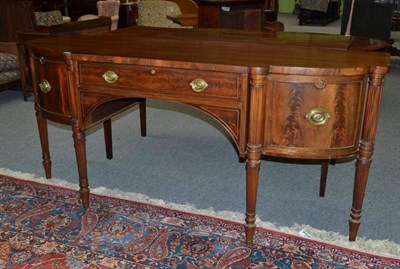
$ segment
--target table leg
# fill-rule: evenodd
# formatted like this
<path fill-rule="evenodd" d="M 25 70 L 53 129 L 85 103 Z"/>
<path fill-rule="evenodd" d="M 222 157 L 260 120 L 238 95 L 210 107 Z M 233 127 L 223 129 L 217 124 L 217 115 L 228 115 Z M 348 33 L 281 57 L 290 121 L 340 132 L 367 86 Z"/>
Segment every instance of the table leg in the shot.
<path fill-rule="evenodd" d="M 89 208 L 89 187 L 87 175 L 87 169 L 86 152 L 85 137 L 85 133 L 77 127 L 73 126 L 73 137 L 77 163 L 78 168 L 80 192 L 83 206 L 85 209 Z"/>
<path fill-rule="evenodd" d="M 112 134 L 111 119 L 109 119 L 105 121 L 104 120 L 103 125 L 104 137 L 105 141 L 106 155 L 107 159 L 112 159 L 113 157 L 113 151 L 112 138 Z"/>
<path fill-rule="evenodd" d="M 147 131 L 146 116 L 146 99 L 143 99 L 143 101 L 140 101 L 139 104 L 140 116 L 140 120 L 141 136 L 144 137 L 147 135 Z"/>
<path fill-rule="evenodd" d="M 45 173 L 46 178 L 49 179 L 51 178 L 51 160 L 49 150 L 48 133 L 47 124 L 47 120 L 42 116 L 40 112 L 37 111 L 36 114 L 38 128 L 41 146 L 42 152 L 42 163 L 44 167 Z"/>
<path fill-rule="evenodd" d="M 245 221 L 246 243 L 252 245 L 255 232 L 256 208 L 257 193 L 260 167 L 260 160 L 262 152 L 262 141 L 263 123 L 265 120 L 265 115 L 264 102 L 260 102 L 265 98 L 265 85 L 267 80 L 265 75 L 267 71 L 262 68 L 255 68 L 250 70 L 250 101 L 248 142 L 247 147 L 246 178 L 246 217 Z"/>
<path fill-rule="evenodd" d="M 366 188 L 369 170 L 372 159 L 371 160 L 373 149 L 373 144 L 365 143 L 364 141 L 361 143 L 359 156 L 356 163 L 356 169 L 354 185 L 353 199 L 353 203 L 350 216 L 349 223 L 349 241 L 355 241 L 360 224 L 361 212 L 364 196 Z"/>
<path fill-rule="evenodd" d="M 366 188 L 370 166 L 374 149 L 374 143 L 376 134 L 381 97 L 384 74 L 388 72 L 388 67 L 376 67 L 371 70 L 368 87 L 365 109 L 364 119 L 362 128 L 361 141 L 359 147 L 359 152 L 356 164 L 356 168 L 354 184 L 353 201 L 349 222 L 349 241 L 355 241 L 360 224 L 362 206 Z"/>
<path fill-rule="evenodd" d="M 261 149 L 261 145 L 252 145 L 248 144 L 247 149 L 247 154 L 248 156 L 246 164 L 247 181 L 246 182 L 246 222 L 245 226 L 246 238 L 246 244 L 252 244 L 255 232 L 256 208 L 257 193 L 259 176 L 260 165 Z"/>

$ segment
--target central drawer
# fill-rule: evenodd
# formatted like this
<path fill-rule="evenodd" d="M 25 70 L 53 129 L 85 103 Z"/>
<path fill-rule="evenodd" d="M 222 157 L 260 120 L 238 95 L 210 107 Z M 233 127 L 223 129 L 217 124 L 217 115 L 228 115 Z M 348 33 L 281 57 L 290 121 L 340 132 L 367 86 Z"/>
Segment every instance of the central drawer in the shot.
<path fill-rule="evenodd" d="M 124 91 L 144 92 L 158 94 L 178 95 L 182 97 L 196 97 L 219 98 L 228 99 L 234 101 L 241 101 L 241 93 L 243 78 L 241 73 L 236 73 L 182 69 L 128 65 L 123 65 L 103 64 L 105 65 L 83 63 L 79 65 L 80 78 L 79 82 L 82 89 L 86 91 L 98 91 L 105 87 L 108 91 L 113 89 L 124 89 Z"/>

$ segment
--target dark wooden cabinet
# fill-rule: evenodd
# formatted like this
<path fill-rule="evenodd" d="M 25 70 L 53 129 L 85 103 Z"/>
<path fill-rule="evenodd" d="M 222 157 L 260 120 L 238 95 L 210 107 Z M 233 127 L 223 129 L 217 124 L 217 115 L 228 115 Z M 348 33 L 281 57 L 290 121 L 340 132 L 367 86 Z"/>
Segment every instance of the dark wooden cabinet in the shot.
<path fill-rule="evenodd" d="M 126 2 L 121 2 L 119 12 L 118 28 L 122 28 L 136 25 L 136 21 L 138 17 L 138 12 L 137 1 L 130 1 Z"/>
<path fill-rule="evenodd" d="M 265 1 L 253 0 L 225 0 L 221 1 L 213 0 L 198 0 L 198 28 L 215 28 L 234 29 L 254 31 L 259 31 L 263 28 L 265 7 Z"/>
<path fill-rule="evenodd" d="M 76 20 L 81 16 L 87 14 L 97 14 L 97 1 L 99 0 L 70 0 L 69 13 L 68 11 L 70 18 L 71 16 L 72 20 Z"/>
<path fill-rule="evenodd" d="M 394 6 L 392 2 L 395 1 L 386 1 L 364 0 L 362 1 L 355 1 L 354 6 L 351 23 L 350 32 L 351 35 L 361 36 L 373 38 L 389 42 L 391 34 L 392 18 Z M 351 8 L 351 0 L 345 0 L 343 10 L 341 30 L 341 34 L 345 34 L 349 20 Z"/>

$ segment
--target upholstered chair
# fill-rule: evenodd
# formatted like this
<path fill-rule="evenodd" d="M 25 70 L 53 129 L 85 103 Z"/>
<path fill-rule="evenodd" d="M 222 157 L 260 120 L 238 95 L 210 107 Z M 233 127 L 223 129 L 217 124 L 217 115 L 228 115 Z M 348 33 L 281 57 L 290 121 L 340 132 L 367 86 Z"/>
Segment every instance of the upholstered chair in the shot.
<path fill-rule="evenodd" d="M 18 31 L 28 29 L 32 29 L 35 25 L 33 13 L 33 6 L 32 1 L 8 1 L 0 0 L 0 90 L 8 89 L 21 86 L 17 45 L 16 41 L 15 32 Z"/>
<path fill-rule="evenodd" d="M 111 30 L 116 30 L 118 26 L 119 14 L 120 1 L 118 0 L 103 0 L 97 2 L 97 9 L 98 13 L 97 15 L 91 14 L 87 14 L 82 16 L 78 18 L 78 21 L 88 20 L 95 19 L 101 16 L 110 17 L 112 22 L 111 26 Z"/>
<path fill-rule="evenodd" d="M 182 14 L 180 7 L 175 3 L 171 1 L 159 0 L 143 0 L 138 3 L 138 16 L 137 25 L 144 26 L 158 27 L 175 28 L 179 28 L 183 27 L 177 23 L 175 23 L 171 20 L 166 17 L 169 16 L 177 16 Z"/>
<path fill-rule="evenodd" d="M 7 51 L 7 53 L 4 49 L 3 52 L 0 52 L 0 90 L 15 86 L 20 84 L 20 76 L 18 56 L 16 55 L 16 51 Z M 2 44 L 0 41 L 0 51 L 2 51 Z"/>
<path fill-rule="evenodd" d="M 64 23 L 63 17 L 60 11 L 58 10 L 51 10 L 53 11 L 41 12 L 34 12 L 35 20 L 37 26 L 49 26 L 60 25 Z"/>

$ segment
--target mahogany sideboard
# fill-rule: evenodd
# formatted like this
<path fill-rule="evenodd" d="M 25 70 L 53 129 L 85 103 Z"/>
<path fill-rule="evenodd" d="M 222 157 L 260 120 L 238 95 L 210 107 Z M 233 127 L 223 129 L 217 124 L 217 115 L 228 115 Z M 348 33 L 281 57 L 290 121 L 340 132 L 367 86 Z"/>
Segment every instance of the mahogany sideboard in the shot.
<path fill-rule="evenodd" d="M 254 236 L 256 213 L 256 200 L 261 159 L 262 155 L 315 160 L 324 160 L 357 157 L 356 163 L 353 200 L 349 222 L 349 240 L 354 241 L 360 224 L 361 212 L 374 146 L 384 76 L 389 70 L 389 54 L 382 52 L 359 51 L 354 38 L 330 35 L 283 33 L 261 33 L 219 29 L 172 29 L 132 27 L 96 35 L 49 37 L 28 42 L 35 98 L 35 106 L 46 174 L 47 179 L 51 177 L 51 172 L 47 128 L 47 120 L 69 125 L 72 129 L 78 167 L 80 191 L 84 208 L 89 208 L 89 186 L 86 163 L 85 131 L 92 126 L 116 114 L 134 101 L 149 98 L 175 101 L 188 104 L 201 110 L 215 119 L 226 129 L 235 143 L 239 156 L 246 158 L 246 216 L 245 220 L 246 242 L 251 245 Z"/>

